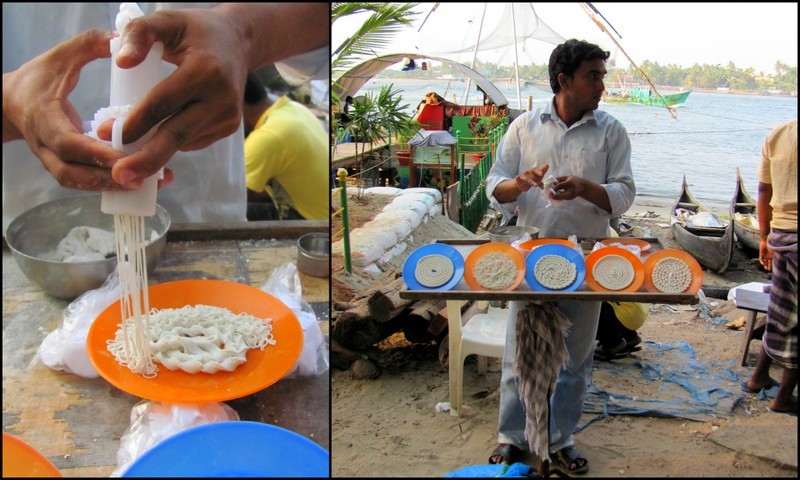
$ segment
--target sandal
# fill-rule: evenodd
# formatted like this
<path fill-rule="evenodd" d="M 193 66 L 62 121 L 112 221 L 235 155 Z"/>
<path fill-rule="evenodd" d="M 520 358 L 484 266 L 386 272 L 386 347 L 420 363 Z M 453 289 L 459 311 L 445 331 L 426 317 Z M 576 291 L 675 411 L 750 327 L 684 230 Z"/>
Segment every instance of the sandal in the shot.
<path fill-rule="evenodd" d="M 500 444 L 494 450 L 489 458 L 489 464 L 498 464 L 511 465 L 521 460 L 525 453 L 519 448 L 512 444 Z M 498 462 L 493 460 L 497 455 L 503 459 Z"/>
<path fill-rule="evenodd" d="M 566 475 L 573 474 L 582 474 L 587 472 L 589 468 L 588 461 L 573 445 L 563 448 L 552 455 L 552 469 L 560 472 Z"/>

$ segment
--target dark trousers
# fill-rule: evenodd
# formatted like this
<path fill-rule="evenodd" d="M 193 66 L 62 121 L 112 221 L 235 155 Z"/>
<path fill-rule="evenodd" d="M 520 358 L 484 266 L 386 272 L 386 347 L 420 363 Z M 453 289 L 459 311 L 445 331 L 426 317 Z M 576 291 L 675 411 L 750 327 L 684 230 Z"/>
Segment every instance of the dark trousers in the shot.
<path fill-rule="evenodd" d="M 620 340 L 624 339 L 629 342 L 633 340 L 637 335 L 636 331 L 628 329 L 619 321 L 611 304 L 607 302 L 602 302 L 596 338 L 605 349 L 611 349 L 619 345 Z"/>

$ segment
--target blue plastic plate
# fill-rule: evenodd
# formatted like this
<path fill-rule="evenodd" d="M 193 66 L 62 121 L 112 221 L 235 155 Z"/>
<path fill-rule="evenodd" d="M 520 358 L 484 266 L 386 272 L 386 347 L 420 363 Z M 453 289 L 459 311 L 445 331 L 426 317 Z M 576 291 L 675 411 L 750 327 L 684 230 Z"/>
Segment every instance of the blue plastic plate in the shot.
<path fill-rule="evenodd" d="M 531 288 L 536 291 L 554 291 L 565 292 L 577 290 L 582 284 L 585 278 L 586 270 L 583 257 L 577 251 L 570 247 L 558 244 L 545 244 L 534 249 L 526 256 L 526 273 L 525 277 L 526 281 Z M 571 262 L 576 265 L 576 277 L 573 283 L 565 288 L 561 289 L 550 289 L 539 283 L 536 279 L 534 273 L 535 266 L 539 259 L 547 255 L 558 255 L 567 259 Z"/>
<path fill-rule="evenodd" d="M 164 440 L 143 454 L 123 473 L 121 477 L 330 477 L 329 453 L 319 445 L 294 432 L 268 424 L 246 421 L 230 421 L 207 424 L 186 430 Z"/>
<path fill-rule="evenodd" d="M 404 263 L 402 271 L 403 277 L 406 284 L 410 290 L 418 290 L 441 291 L 450 290 L 461 281 L 464 273 L 464 260 L 461 254 L 453 247 L 449 245 L 440 243 L 432 243 L 418 248 L 407 257 Z M 450 280 L 440 287 L 431 288 L 421 285 L 416 278 L 416 268 L 419 260 L 429 255 L 441 255 L 446 257 L 453 262 L 454 272 Z"/>

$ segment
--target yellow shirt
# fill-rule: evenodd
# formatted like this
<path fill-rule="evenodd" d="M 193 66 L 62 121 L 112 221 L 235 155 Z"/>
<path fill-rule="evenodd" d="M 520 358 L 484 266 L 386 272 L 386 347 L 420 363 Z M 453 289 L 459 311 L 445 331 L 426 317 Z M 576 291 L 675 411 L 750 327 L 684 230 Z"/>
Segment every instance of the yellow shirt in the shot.
<path fill-rule="evenodd" d="M 797 119 L 784 123 L 773 130 L 766 139 L 762 149 L 762 156 L 758 171 L 758 178 L 759 182 L 772 185 L 772 197 L 770 203 L 772 210 L 771 228 L 789 231 L 797 231 L 798 216 L 797 201 L 798 196 L 797 183 L 798 166 L 797 161 L 798 148 L 797 143 Z"/>
<path fill-rule="evenodd" d="M 307 220 L 328 219 L 330 207 L 328 137 L 318 119 L 303 105 L 283 96 L 264 112 L 245 142 L 244 147 L 247 188 L 257 192 L 268 192 L 280 212 L 281 206 L 289 205 Z"/>

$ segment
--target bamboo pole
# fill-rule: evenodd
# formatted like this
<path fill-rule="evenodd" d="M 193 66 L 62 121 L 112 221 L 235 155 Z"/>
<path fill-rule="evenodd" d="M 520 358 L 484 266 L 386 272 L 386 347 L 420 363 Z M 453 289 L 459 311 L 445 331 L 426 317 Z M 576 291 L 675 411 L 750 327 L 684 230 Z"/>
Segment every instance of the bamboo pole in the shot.
<path fill-rule="evenodd" d="M 672 108 L 666 105 L 666 103 L 661 95 L 657 90 L 645 73 L 641 70 L 622 47 L 604 26 L 596 17 L 585 3 L 581 3 L 581 5 L 584 10 L 603 32 L 607 34 L 612 41 L 626 57 L 639 74 L 640 74 L 651 87 L 663 104 L 673 118 L 677 118 Z"/>

